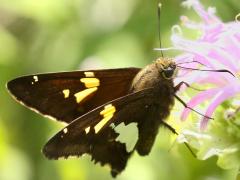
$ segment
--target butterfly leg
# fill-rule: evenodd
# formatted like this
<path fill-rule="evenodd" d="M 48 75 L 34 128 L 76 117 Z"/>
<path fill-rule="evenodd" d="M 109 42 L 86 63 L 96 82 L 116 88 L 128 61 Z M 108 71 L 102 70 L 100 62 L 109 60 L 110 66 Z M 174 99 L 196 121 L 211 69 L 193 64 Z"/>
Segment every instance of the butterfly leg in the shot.
<path fill-rule="evenodd" d="M 177 85 L 174 87 L 174 92 L 177 92 L 181 87 L 183 85 L 187 86 L 187 87 L 197 91 L 205 91 L 203 89 L 199 89 L 191 86 L 186 82 L 183 81 L 181 82 Z"/>
<path fill-rule="evenodd" d="M 189 109 L 204 117 L 208 119 L 214 119 L 210 117 L 205 115 L 190 107 L 179 97 L 175 94 L 174 95 L 174 96 L 184 107 Z"/>
<path fill-rule="evenodd" d="M 175 129 L 171 126 L 165 122 L 163 121 L 162 123 L 164 126 L 165 127 L 175 134 L 178 135 L 179 135 Z M 196 157 L 196 155 L 191 148 L 187 142 L 184 142 L 184 144 L 194 157 Z"/>
<path fill-rule="evenodd" d="M 166 127 L 168 129 L 173 133 L 177 135 L 179 135 L 174 128 L 165 122 L 163 121 L 162 123 L 164 127 Z"/>

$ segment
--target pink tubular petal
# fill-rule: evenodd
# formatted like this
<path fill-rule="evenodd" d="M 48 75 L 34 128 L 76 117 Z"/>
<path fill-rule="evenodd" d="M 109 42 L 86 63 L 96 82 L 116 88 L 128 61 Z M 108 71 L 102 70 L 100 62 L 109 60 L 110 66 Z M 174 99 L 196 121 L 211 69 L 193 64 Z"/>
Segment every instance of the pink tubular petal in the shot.
<path fill-rule="evenodd" d="M 240 93 L 240 84 L 235 84 L 235 83 L 230 85 L 225 87 L 226 88 L 221 89 L 221 93 L 218 93 L 215 97 L 206 111 L 205 115 L 211 117 L 213 113 L 217 106 L 227 99 L 237 94 L 238 93 Z M 205 118 L 204 117 L 200 124 L 200 127 L 202 130 L 205 129 L 208 123 L 209 119 Z"/>
<path fill-rule="evenodd" d="M 231 54 L 233 57 L 233 59 L 230 59 L 233 61 L 238 58 L 240 57 L 240 40 L 236 40 L 238 39 L 234 38 L 234 35 L 230 36 L 229 36 L 227 40 L 225 40 L 225 46 L 223 47 L 225 51 L 231 53 Z M 240 30 L 240 27 L 239 28 Z"/>
<path fill-rule="evenodd" d="M 211 68 L 213 68 L 212 62 L 207 58 L 206 57 L 205 58 L 203 54 L 197 55 L 199 54 L 194 54 L 194 60 L 195 60 L 202 63 L 203 65 L 204 63 L 204 66 Z"/>
<path fill-rule="evenodd" d="M 206 24 L 212 24 L 214 22 L 220 22 L 220 21 L 217 16 L 216 16 L 212 13 L 206 11 L 202 5 L 198 0 L 195 0 L 195 3 L 193 3 L 193 8 L 196 12 L 203 20 L 203 22 L 204 20 Z"/>
<path fill-rule="evenodd" d="M 172 40 L 174 44 L 175 47 L 184 51 L 192 54 L 195 55 L 194 61 L 195 60 L 197 60 L 202 63 L 210 67 L 212 67 L 212 64 L 216 64 L 215 65 L 225 67 L 232 70 L 234 72 L 236 72 L 236 66 L 228 59 L 232 59 L 230 55 L 231 54 L 229 54 L 218 47 L 214 47 L 212 43 L 204 42 L 193 41 L 185 39 L 182 37 L 178 35 L 174 34 L 173 36 L 172 34 Z M 217 61 L 218 63 L 215 62 Z"/>
<path fill-rule="evenodd" d="M 171 38 L 174 45 L 174 47 L 178 49 L 186 52 L 187 53 L 194 55 L 194 60 L 197 60 L 202 63 L 206 65 L 211 67 L 211 61 L 207 59 L 207 54 L 208 56 L 209 51 L 212 47 L 212 44 L 211 44 L 207 42 L 192 41 L 192 40 L 185 39 L 179 35 L 173 34 Z"/>
<path fill-rule="evenodd" d="M 199 29 L 203 29 L 204 27 L 202 24 L 194 22 L 194 21 L 189 20 L 187 16 L 181 16 L 180 19 L 183 25 L 184 26 L 190 29 L 199 30 Z"/>
<path fill-rule="evenodd" d="M 216 61 L 216 64 L 217 62 L 219 66 L 221 64 L 224 68 L 224 66 L 228 69 L 229 69 L 234 72 L 237 72 L 237 68 L 235 64 L 232 63 L 231 59 L 232 59 L 230 54 L 228 53 L 230 52 L 224 52 L 223 49 L 217 48 L 219 47 L 216 47 L 212 48 L 209 52 L 208 57 Z"/>
<path fill-rule="evenodd" d="M 214 97 L 214 95 L 218 93 L 221 89 L 217 88 L 212 89 L 208 90 L 207 90 L 200 93 L 191 99 L 187 104 L 189 107 L 193 108 L 204 101 L 213 97 Z M 187 108 L 185 108 L 181 116 L 181 120 L 185 120 L 189 114 L 189 113 L 193 111 Z"/>
<path fill-rule="evenodd" d="M 218 75 L 213 76 L 212 74 L 208 73 L 208 77 L 207 75 L 206 77 L 197 79 L 196 83 L 205 84 L 210 83 L 216 85 L 217 87 L 221 87 L 226 85 L 227 82 L 225 78 L 221 76 L 216 76 Z"/>
<path fill-rule="evenodd" d="M 211 42 L 212 43 L 216 42 L 219 38 L 219 34 L 223 32 L 224 26 L 224 24 L 223 23 L 219 23 L 217 24 L 212 24 L 208 26 L 205 26 L 203 29 L 203 35 L 201 39 L 203 41 Z"/>
<path fill-rule="evenodd" d="M 240 41 L 240 34 L 235 34 L 235 38 L 239 41 Z"/>
<path fill-rule="evenodd" d="M 174 82 L 177 82 L 175 83 L 183 81 L 188 83 L 189 84 L 198 83 L 201 79 L 205 79 L 207 74 L 203 72 L 195 71 L 190 71 L 189 69 L 188 73 L 184 74 L 183 73 L 179 75 L 181 76 L 176 77 Z"/>
<path fill-rule="evenodd" d="M 193 55 L 189 53 L 183 53 L 185 54 L 181 54 L 174 58 L 174 59 L 176 63 L 176 64 L 184 62 L 187 62 L 193 60 Z"/>

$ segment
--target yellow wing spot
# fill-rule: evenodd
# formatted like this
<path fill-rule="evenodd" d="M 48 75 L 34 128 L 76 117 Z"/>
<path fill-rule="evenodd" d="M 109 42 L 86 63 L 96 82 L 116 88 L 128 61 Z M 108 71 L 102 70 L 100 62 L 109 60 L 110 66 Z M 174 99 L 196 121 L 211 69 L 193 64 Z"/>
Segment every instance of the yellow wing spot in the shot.
<path fill-rule="evenodd" d="M 103 108 L 105 109 L 101 111 L 100 114 L 101 116 L 102 114 L 103 118 L 99 123 L 94 126 L 95 133 L 98 133 L 102 128 L 113 116 L 116 110 L 117 109 L 113 106 L 111 105 L 113 104 L 108 104 L 110 105 L 107 105 Z"/>
<path fill-rule="evenodd" d="M 89 78 L 90 77 L 94 77 L 94 75 L 95 77 L 94 72 L 84 72 L 85 76 Z"/>
<path fill-rule="evenodd" d="M 70 90 L 69 89 L 65 89 L 62 91 L 64 95 L 64 98 L 68 98 L 70 94 Z"/>
<path fill-rule="evenodd" d="M 38 76 L 33 76 L 34 82 L 38 82 Z"/>
<path fill-rule="evenodd" d="M 85 87 L 88 88 L 96 87 L 100 85 L 100 83 L 99 79 L 95 78 L 81 78 L 80 81 L 85 84 Z"/>
<path fill-rule="evenodd" d="M 88 134 L 90 130 L 90 126 L 85 129 L 86 134 Z"/>
<path fill-rule="evenodd" d="M 92 87 L 94 88 L 89 88 L 74 94 L 74 95 L 76 98 L 76 102 L 79 103 L 88 96 L 94 92 L 97 91 L 98 88 L 96 87 Z"/>
<path fill-rule="evenodd" d="M 114 113 L 116 110 L 114 106 L 111 105 L 113 104 L 109 104 L 105 106 L 103 111 L 100 112 L 100 116 L 101 115 L 105 117 L 109 115 L 114 114 Z"/>
<path fill-rule="evenodd" d="M 63 129 L 64 134 L 66 134 L 68 131 L 68 129 L 66 128 Z"/>

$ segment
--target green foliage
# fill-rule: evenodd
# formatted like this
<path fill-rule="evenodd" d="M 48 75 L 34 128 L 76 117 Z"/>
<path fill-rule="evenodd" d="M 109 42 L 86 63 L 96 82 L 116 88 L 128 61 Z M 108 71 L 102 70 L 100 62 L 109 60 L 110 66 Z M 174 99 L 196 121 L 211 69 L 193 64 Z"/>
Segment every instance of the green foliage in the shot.
<path fill-rule="evenodd" d="M 220 106 L 215 113 L 215 120 L 212 120 L 209 125 L 207 130 L 203 131 L 199 130 L 198 124 L 197 123 L 196 118 L 192 118 L 191 123 L 184 127 L 182 132 L 186 141 L 193 147 L 197 149 L 197 157 L 202 160 L 205 160 L 213 156 L 217 156 L 218 158 L 217 162 L 216 162 L 218 166 L 224 169 L 231 169 L 231 170 L 235 169 L 236 173 L 240 166 L 240 144 L 239 142 L 240 136 L 239 111 L 238 113 L 239 104 L 238 107 L 231 106 L 231 102 L 227 102 Z"/>

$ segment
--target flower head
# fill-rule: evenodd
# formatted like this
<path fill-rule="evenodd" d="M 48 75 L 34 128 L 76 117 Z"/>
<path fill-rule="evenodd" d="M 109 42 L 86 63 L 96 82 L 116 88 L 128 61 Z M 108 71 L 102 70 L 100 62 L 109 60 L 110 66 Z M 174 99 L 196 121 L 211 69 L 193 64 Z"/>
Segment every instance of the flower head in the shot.
<path fill-rule="evenodd" d="M 181 21 L 186 28 L 196 29 L 200 33 L 200 37 L 195 40 L 187 39 L 183 37 L 180 29 L 176 25 L 173 29 L 172 41 L 175 49 L 184 51 L 185 53 L 175 58 L 177 63 L 181 63 L 193 60 L 205 65 L 209 69 L 227 69 L 237 76 L 240 71 L 240 23 L 239 21 L 224 23 L 215 15 L 215 8 L 209 7 L 206 11 L 198 0 L 188 0 L 182 4 L 188 7 L 192 7 L 199 16 L 202 22 L 197 23 L 190 20 L 185 16 L 181 16 Z M 205 113 L 206 116 L 211 117 L 216 107 L 224 101 L 240 93 L 240 82 L 239 78 L 233 76 L 229 73 L 221 73 L 217 72 L 201 73 L 201 75 L 197 72 L 191 72 L 191 78 L 186 78 L 187 76 L 180 77 L 176 81 L 186 81 L 190 84 L 195 83 L 201 84 L 203 86 L 210 83 L 214 85 L 212 88 L 199 93 L 188 102 L 188 106 L 193 108 L 199 104 L 207 100 L 210 100 L 210 104 Z M 208 123 L 209 119 L 203 117 L 203 118 L 200 124 L 201 129 L 205 129 Z M 194 62 L 192 63 L 182 64 L 186 67 L 191 68 L 195 68 L 200 65 Z M 191 110 L 185 109 L 182 114 L 182 119 L 186 119 Z M 187 73 L 183 71 L 182 73 Z"/>
<path fill-rule="evenodd" d="M 217 154 L 218 158 L 217 164 L 224 169 L 240 168 L 240 155 L 239 157 L 240 147 L 240 101 L 236 101 L 238 95 L 240 95 L 240 82 L 239 78 L 240 68 L 240 24 L 239 20 L 240 15 L 237 15 L 235 21 L 224 23 L 215 14 L 215 8 L 209 8 L 205 10 L 201 3 L 197 0 L 187 0 L 182 5 L 193 8 L 200 18 L 200 22 L 195 22 L 190 20 L 185 16 L 180 17 L 185 28 L 196 30 L 201 35 L 195 40 L 185 38 L 182 34 L 182 30 L 179 25 L 173 27 L 172 41 L 174 46 L 173 49 L 177 49 L 183 51 L 184 53 L 176 57 L 176 64 L 187 68 L 210 69 L 226 69 L 233 73 L 235 77 L 229 73 L 223 72 L 208 72 L 192 71 L 181 69 L 179 76 L 174 82 L 177 84 L 182 81 L 192 84 L 195 83 L 208 90 L 199 92 L 188 101 L 187 106 L 196 109 L 196 106 L 208 100 L 210 103 L 206 110 L 205 115 L 211 117 L 217 106 L 219 107 L 215 115 L 215 120 L 211 121 L 211 125 L 206 128 L 209 123 L 209 119 L 203 117 L 199 124 L 197 119 L 192 119 L 189 124 L 182 123 L 180 126 L 182 136 L 178 137 L 179 142 L 186 142 L 193 147 L 197 149 L 197 157 L 204 160 Z M 236 106 L 233 101 L 226 101 L 228 106 L 235 106 L 235 110 L 229 108 L 226 112 L 226 106 L 219 106 L 224 101 L 232 97 L 236 97 L 234 98 L 238 105 Z M 191 111 L 185 108 L 182 114 L 182 120 L 186 119 Z M 173 127 L 176 127 L 174 120 Z"/>

